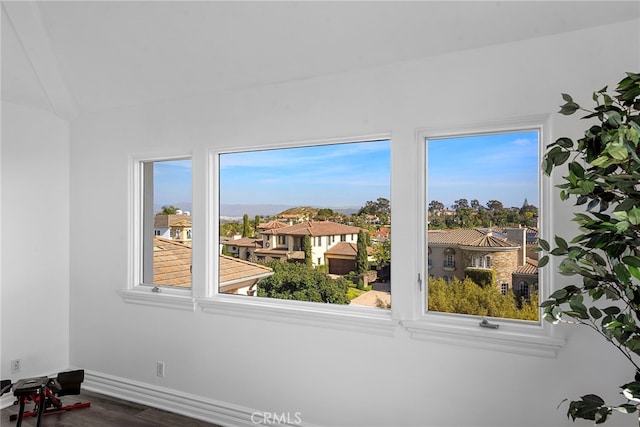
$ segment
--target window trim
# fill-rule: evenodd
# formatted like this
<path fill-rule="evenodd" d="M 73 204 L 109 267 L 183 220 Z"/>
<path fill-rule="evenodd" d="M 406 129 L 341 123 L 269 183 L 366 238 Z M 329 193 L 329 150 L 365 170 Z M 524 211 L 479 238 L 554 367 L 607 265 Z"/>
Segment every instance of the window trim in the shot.
<path fill-rule="evenodd" d="M 420 288 L 418 301 L 414 301 L 418 315 L 415 319 L 403 321 L 402 325 L 407 329 L 413 339 L 469 346 L 544 357 L 555 357 L 556 353 L 565 343 L 565 339 L 557 335 L 553 325 L 543 321 L 541 313 L 538 323 L 511 319 L 493 318 L 485 319 L 492 324 L 498 324 L 499 328 L 487 328 L 480 325 L 483 319 L 479 316 L 433 312 L 427 311 L 427 297 L 428 285 L 422 286 L 422 281 L 418 280 Z M 426 258 L 428 251 L 427 230 L 428 198 L 426 193 L 428 180 L 427 159 L 427 143 L 429 139 L 535 130 L 539 132 L 539 152 L 540 160 L 547 141 L 551 140 L 551 119 L 549 115 L 536 115 L 481 123 L 422 128 L 415 131 L 418 150 L 419 183 L 418 188 L 419 214 L 418 265 L 418 277 L 428 277 L 428 263 Z M 539 238 L 547 239 L 552 233 L 550 220 L 553 206 L 551 202 L 552 188 L 551 179 L 540 172 L 538 180 L 539 206 L 546 208 L 539 211 Z M 551 294 L 551 267 L 539 270 L 540 298 Z"/>
<path fill-rule="evenodd" d="M 218 257 L 206 256 L 206 297 L 196 299 L 197 303 L 205 313 L 226 315 L 265 320 L 308 325 L 312 326 L 369 333 L 375 335 L 392 336 L 400 322 L 392 317 L 391 311 L 372 307 L 347 306 L 301 301 L 251 297 L 240 295 L 230 295 L 219 293 L 219 262 Z M 207 149 L 206 207 L 205 222 L 209 228 L 206 235 L 208 253 L 219 244 L 219 220 L 220 212 L 219 187 L 220 155 L 245 151 L 257 151 L 327 145 L 392 140 L 390 132 L 382 133 L 323 139 L 257 144 L 246 146 L 223 146 Z"/>
<path fill-rule="evenodd" d="M 191 311 L 195 311 L 196 301 L 193 295 L 193 286 L 189 289 L 160 286 L 143 282 L 143 222 L 144 208 L 143 204 L 144 184 L 144 164 L 152 162 L 190 159 L 193 166 L 193 159 L 192 152 L 157 153 L 152 155 L 130 155 L 129 160 L 128 191 L 129 206 L 128 231 L 128 255 L 126 288 L 118 291 L 124 302 L 129 303 Z"/>

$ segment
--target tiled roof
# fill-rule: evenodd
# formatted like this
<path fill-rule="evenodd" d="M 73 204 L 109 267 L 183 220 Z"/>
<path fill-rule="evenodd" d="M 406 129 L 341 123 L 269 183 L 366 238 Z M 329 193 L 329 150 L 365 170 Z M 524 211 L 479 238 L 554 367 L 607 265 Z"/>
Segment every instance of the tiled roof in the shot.
<path fill-rule="evenodd" d="M 460 244 L 479 239 L 485 235 L 481 231 L 474 229 L 464 229 L 437 230 L 428 231 L 428 244 Z"/>
<path fill-rule="evenodd" d="M 484 229 L 473 229 L 459 228 L 461 229 L 438 230 L 428 231 L 428 244 L 453 245 L 458 245 L 474 247 L 495 248 L 516 248 L 520 246 L 519 244 L 508 240 L 498 233 Z"/>
<path fill-rule="evenodd" d="M 357 254 L 357 246 L 355 243 L 345 242 L 340 242 L 335 244 L 335 245 L 325 252 L 325 254 L 334 255 L 353 256 L 354 258 Z"/>
<path fill-rule="evenodd" d="M 258 229 L 263 230 L 277 229 L 282 228 L 290 226 L 280 221 L 268 221 L 270 222 L 260 224 L 258 225 Z"/>
<path fill-rule="evenodd" d="M 245 237 L 246 238 L 242 238 L 233 240 L 229 240 L 225 242 L 223 242 L 227 245 L 233 245 L 237 246 L 246 247 L 261 248 L 262 246 L 262 239 Z"/>
<path fill-rule="evenodd" d="M 191 287 L 191 247 L 176 241 L 155 236 L 154 242 L 153 267 L 154 272 L 153 283 L 157 285 Z M 270 276 L 273 272 L 270 268 L 257 264 L 231 257 L 220 255 L 220 286 L 225 286 L 236 282 Z"/>
<path fill-rule="evenodd" d="M 179 242 L 159 237 L 154 237 L 153 260 L 153 283 L 159 285 L 172 286 L 191 287 L 191 269 L 192 251 L 190 247 Z"/>
<path fill-rule="evenodd" d="M 520 274 L 537 275 L 538 273 L 538 261 L 530 258 L 526 258 L 526 263 L 523 265 L 518 267 L 513 273 L 514 274 Z"/>
<path fill-rule="evenodd" d="M 295 224 L 284 228 L 269 230 L 265 230 L 264 234 L 284 235 L 305 236 L 303 235 L 316 236 L 326 236 L 346 234 L 357 234 L 361 228 L 336 223 L 328 221 L 306 221 L 301 223 Z"/>
<path fill-rule="evenodd" d="M 230 282 L 233 282 L 270 276 L 273 272 L 271 268 L 257 264 L 242 260 L 232 257 L 220 255 L 220 285 L 224 286 Z"/>
<path fill-rule="evenodd" d="M 503 239 L 496 237 L 490 233 L 488 233 L 482 237 L 473 241 L 463 243 L 462 246 L 467 246 L 487 248 L 516 248 L 520 246 L 519 244 Z"/>
<path fill-rule="evenodd" d="M 173 215 L 159 214 L 154 217 L 154 228 L 167 228 L 176 225 L 176 223 L 180 222 L 179 226 L 190 227 L 192 223 L 192 217 L 189 215 Z"/>

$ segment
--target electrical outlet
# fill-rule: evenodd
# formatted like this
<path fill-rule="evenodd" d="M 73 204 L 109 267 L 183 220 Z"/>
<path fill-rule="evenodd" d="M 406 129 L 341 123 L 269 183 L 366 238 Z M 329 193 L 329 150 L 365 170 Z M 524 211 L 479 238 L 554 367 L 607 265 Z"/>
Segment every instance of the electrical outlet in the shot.
<path fill-rule="evenodd" d="M 165 362 L 161 361 L 157 361 L 157 376 L 160 377 L 165 377 Z"/>
<path fill-rule="evenodd" d="M 19 359 L 14 359 L 16 360 L 11 360 L 11 373 L 16 373 L 20 372 L 21 368 L 21 360 Z"/>

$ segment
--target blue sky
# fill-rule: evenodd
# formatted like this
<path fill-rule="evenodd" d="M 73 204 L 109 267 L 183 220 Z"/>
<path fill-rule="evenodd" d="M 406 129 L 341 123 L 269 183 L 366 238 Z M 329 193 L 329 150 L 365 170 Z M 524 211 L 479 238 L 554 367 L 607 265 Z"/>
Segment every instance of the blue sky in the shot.
<path fill-rule="evenodd" d="M 191 203 L 192 199 L 192 163 L 190 159 L 188 160 L 175 160 L 154 162 L 154 204 L 163 206 L 166 205 L 173 205 L 179 208 L 186 209 L 182 206 L 177 206 L 183 203 Z"/>
<path fill-rule="evenodd" d="M 338 208 L 343 207 L 361 207 L 368 201 L 382 197 L 390 199 L 390 140 L 293 148 L 220 154 L 220 204 L 273 204 Z M 427 147 L 428 157 L 428 179 L 427 204 L 432 200 L 438 200 L 448 207 L 459 198 L 478 199 L 483 206 L 491 199 L 500 200 L 506 207 L 521 206 L 525 198 L 532 204 L 538 206 L 538 133 L 534 131 L 429 140 Z M 155 205 L 191 203 L 191 160 L 154 162 L 154 177 Z"/>
<path fill-rule="evenodd" d="M 336 208 L 343 207 L 360 207 L 370 200 L 376 200 L 380 197 L 390 199 L 390 141 L 373 141 L 369 142 L 350 143 L 223 154 L 220 157 L 220 204 L 277 204 Z"/>
<path fill-rule="evenodd" d="M 427 203 L 437 199 L 448 207 L 458 199 L 465 198 L 469 201 L 476 199 L 484 206 L 492 199 L 501 201 L 505 207 L 521 207 L 526 197 L 528 203 L 538 207 L 538 176 L 539 170 L 538 131 L 526 131 L 506 133 L 430 140 L 427 144 L 428 168 Z"/>

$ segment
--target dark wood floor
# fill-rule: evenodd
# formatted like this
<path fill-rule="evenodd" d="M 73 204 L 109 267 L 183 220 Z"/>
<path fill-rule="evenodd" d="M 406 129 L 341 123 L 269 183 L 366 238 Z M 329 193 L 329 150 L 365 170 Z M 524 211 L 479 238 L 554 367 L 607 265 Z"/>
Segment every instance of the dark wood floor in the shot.
<path fill-rule="evenodd" d="M 76 409 L 68 412 L 43 415 L 41 427 L 104 427 L 108 426 L 127 427 L 215 427 L 216 425 L 138 404 L 83 390 L 80 395 L 64 396 L 60 398 L 65 406 L 79 402 L 90 402 L 91 406 L 87 408 Z M 18 405 L 14 405 L 0 411 L 1 415 L 0 426 L 15 426 L 17 421 L 9 422 L 10 414 L 17 414 L 19 409 Z M 36 417 L 23 419 L 22 426 L 36 426 Z M 33 402 L 25 406 L 25 411 L 33 411 Z"/>

